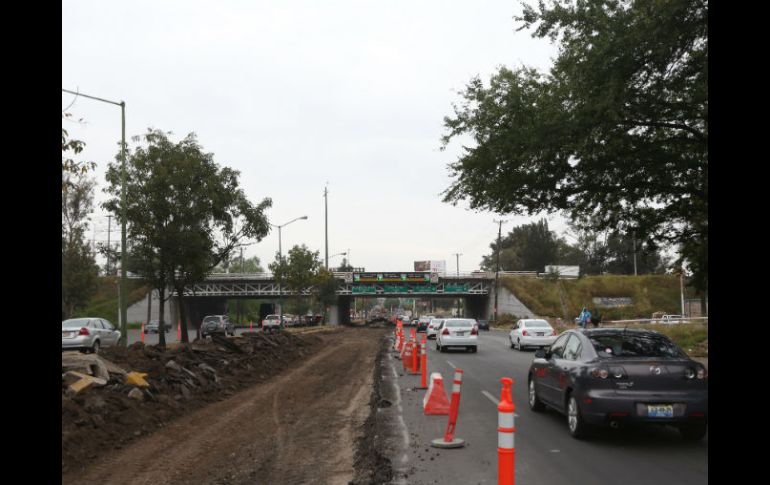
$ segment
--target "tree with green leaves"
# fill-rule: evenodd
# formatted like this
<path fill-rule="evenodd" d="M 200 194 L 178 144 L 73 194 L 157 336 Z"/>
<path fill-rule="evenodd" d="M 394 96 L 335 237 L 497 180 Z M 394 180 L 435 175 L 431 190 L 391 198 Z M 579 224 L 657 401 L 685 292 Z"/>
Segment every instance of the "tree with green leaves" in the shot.
<path fill-rule="evenodd" d="M 88 217 L 93 207 L 93 193 L 95 180 L 87 178 L 83 173 L 71 174 L 63 172 L 62 197 L 62 319 L 70 318 L 77 309 L 83 307 L 95 293 L 97 288 L 98 267 L 95 262 L 94 253 L 86 241 L 85 233 L 88 228 Z"/>
<path fill-rule="evenodd" d="M 329 271 L 324 268 L 318 251 L 311 251 L 304 244 L 300 246 L 296 245 L 290 249 L 288 257 L 276 255 L 276 260 L 270 264 L 269 268 L 284 287 L 294 294 L 292 306 L 306 308 L 298 301 L 304 298 L 300 294 L 305 290 L 312 287 L 313 291 L 312 297 L 324 308 L 336 301 L 337 281 Z"/>
<path fill-rule="evenodd" d="M 86 145 L 83 141 L 69 138 L 69 133 L 62 127 L 62 190 L 64 190 L 66 184 L 70 182 L 70 176 L 83 175 L 89 171 L 94 169 L 96 165 L 95 162 L 78 162 L 72 157 L 81 153 Z M 71 117 L 70 113 L 63 112 L 62 115 L 63 120 L 67 119 Z"/>
<path fill-rule="evenodd" d="M 708 292 L 708 0 L 599 0 L 570 2 L 539 2 L 537 7 L 527 6 L 517 20 L 521 29 L 534 28 L 534 37 L 547 37 L 559 44 L 559 53 L 548 74 L 524 67 L 511 70 L 502 66 L 486 85 L 477 77 L 467 85 L 453 115 L 444 119 L 448 132 L 443 138 L 443 149 L 455 136 L 470 135 L 474 141 L 449 168 L 454 180 L 444 194 L 444 202 L 469 201 L 471 208 L 506 214 L 530 214 L 565 211 L 575 221 L 596 232 L 609 230 L 646 235 L 647 246 L 677 245 L 700 291 Z"/>
<path fill-rule="evenodd" d="M 126 208 L 128 237 L 131 242 L 130 259 L 126 264 L 153 285 L 160 293 L 160 318 L 162 323 L 166 288 L 171 288 L 179 303 L 183 342 L 188 342 L 187 323 L 184 301 L 184 286 L 202 281 L 213 268 L 231 255 L 235 247 L 246 239 L 261 240 L 269 231 L 269 224 L 264 211 L 272 205 L 269 197 L 257 204 L 251 204 L 238 182 L 239 172 L 216 164 L 212 154 L 204 152 L 193 133 L 175 144 L 163 131 L 149 129 L 142 138 L 136 137 L 132 141 L 143 142 L 127 155 L 126 172 Z M 119 162 L 108 165 L 106 192 L 114 197 L 103 206 L 115 214 L 119 214 L 121 181 Z M 164 334 L 160 332 L 160 344 L 165 345 Z"/>
<path fill-rule="evenodd" d="M 546 220 L 542 219 L 539 221 L 515 227 L 504 237 L 500 241 L 500 270 L 505 271 L 532 271 L 543 272 L 546 265 L 558 264 L 558 239 L 554 232 L 550 231 Z M 490 244 L 491 254 L 483 256 L 481 268 L 490 271 L 495 271 L 497 267 L 497 238 Z"/>

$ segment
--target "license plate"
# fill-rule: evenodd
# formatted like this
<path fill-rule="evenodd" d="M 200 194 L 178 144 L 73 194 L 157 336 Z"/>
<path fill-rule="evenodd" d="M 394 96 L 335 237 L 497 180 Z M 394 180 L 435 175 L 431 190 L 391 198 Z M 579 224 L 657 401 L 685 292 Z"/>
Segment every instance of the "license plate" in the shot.
<path fill-rule="evenodd" d="M 63 332 L 62 335 L 65 338 L 72 338 L 74 336 L 74 332 Z"/>
<path fill-rule="evenodd" d="M 544 333 L 542 332 L 537 332 L 536 335 L 540 337 L 544 336 Z"/>
<path fill-rule="evenodd" d="M 465 334 L 465 332 L 457 332 L 456 335 L 459 336 L 464 336 Z"/>
<path fill-rule="evenodd" d="M 648 405 L 647 408 L 648 413 L 648 417 L 659 418 L 669 418 L 673 417 L 673 405 Z"/>

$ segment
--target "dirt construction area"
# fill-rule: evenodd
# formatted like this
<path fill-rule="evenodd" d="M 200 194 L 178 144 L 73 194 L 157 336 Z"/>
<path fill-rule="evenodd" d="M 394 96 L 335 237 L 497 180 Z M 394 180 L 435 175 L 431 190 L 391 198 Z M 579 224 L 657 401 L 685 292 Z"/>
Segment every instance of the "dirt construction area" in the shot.
<path fill-rule="evenodd" d="M 99 356 L 120 369 L 109 371 L 109 378 L 79 393 L 74 392 L 63 354 L 62 383 L 62 484 L 351 484 L 385 483 L 390 480 L 390 463 L 375 452 L 371 442 L 378 397 L 378 356 L 383 350 L 385 329 L 337 327 L 305 334 L 282 332 L 199 341 L 162 350 L 137 344 L 124 348 L 105 348 Z M 126 377 L 121 371 L 146 373 L 147 386 L 126 384 Z"/>

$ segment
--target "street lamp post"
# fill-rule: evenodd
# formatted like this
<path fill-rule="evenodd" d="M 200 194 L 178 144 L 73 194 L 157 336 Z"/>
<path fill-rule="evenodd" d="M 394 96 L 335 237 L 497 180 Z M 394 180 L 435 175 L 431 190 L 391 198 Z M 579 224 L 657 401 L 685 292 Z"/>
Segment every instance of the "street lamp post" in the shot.
<path fill-rule="evenodd" d="M 126 155 L 125 150 L 126 146 L 125 137 L 125 101 L 116 102 L 68 90 L 62 88 L 63 92 L 119 106 L 121 107 L 122 140 L 121 141 L 121 274 L 119 282 L 119 313 L 121 333 L 119 344 L 126 347 L 127 339 L 126 268 L 128 257 L 126 250 L 126 225 L 127 221 L 126 212 Z"/>
<path fill-rule="evenodd" d="M 281 225 L 269 224 L 278 229 L 279 239 L 279 262 L 283 264 L 282 252 L 281 239 L 281 229 L 286 226 L 298 220 L 306 220 L 309 218 L 306 216 L 301 216 Z M 279 306 L 279 324 L 281 329 L 285 328 L 284 327 L 282 313 L 282 302 Z M 282 297 L 282 273 L 279 273 L 279 298 Z"/>

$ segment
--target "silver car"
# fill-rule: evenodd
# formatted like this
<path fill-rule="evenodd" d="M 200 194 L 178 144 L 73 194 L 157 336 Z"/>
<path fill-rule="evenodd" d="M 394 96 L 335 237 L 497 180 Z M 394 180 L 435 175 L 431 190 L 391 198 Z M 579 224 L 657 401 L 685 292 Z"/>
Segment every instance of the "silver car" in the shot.
<path fill-rule="evenodd" d="M 443 321 L 437 330 L 436 345 L 436 349 L 443 353 L 448 347 L 464 347 L 476 353 L 478 346 L 478 329 L 476 320 L 472 319 L 456 318 L 448 318 Z"/>
<path fill-rule="evenodd" d="M 62 350 L 77 350 L 88 352 L 97 353 L 101 347 L 117 345 L 121 333 L 106 319 L 90 317 L 69 319 L 62 322 Z"/>
<path fill-rule="evenodd" d="M 439 327 L 444 320 L 443 318 L 432 318 L 428 325 L 426 335 L 427 340 L 432 338 L 436 340 L 438 329 Z"/>

